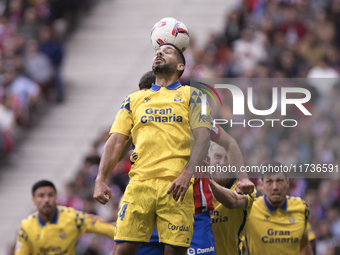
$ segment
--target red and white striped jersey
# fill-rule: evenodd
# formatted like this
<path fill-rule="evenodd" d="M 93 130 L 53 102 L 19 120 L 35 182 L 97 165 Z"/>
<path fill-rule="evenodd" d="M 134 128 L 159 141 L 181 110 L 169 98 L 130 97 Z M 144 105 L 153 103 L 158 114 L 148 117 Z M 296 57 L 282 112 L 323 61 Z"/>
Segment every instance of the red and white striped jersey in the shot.
<path fill-rule="evenodd" d="M 193 190 L 195 209 L 195 214 L 198 214 L 203 212 L 210 211 L 214 210 L 215 208 L 213 204 L 213 195 L 211 189 L 210 190 L 209 179 L 207 178 L 201 178 L 201 174 L 202 173 L 198 173 L 200 176 L 195 176 L 194 187 L 193 185 Z M 210 140 L 215 142 L 219 139 L 221 134 L 220 127 L 218 124 L 214 127 L 213 128 L 213 123 L 211 126 Z"/>

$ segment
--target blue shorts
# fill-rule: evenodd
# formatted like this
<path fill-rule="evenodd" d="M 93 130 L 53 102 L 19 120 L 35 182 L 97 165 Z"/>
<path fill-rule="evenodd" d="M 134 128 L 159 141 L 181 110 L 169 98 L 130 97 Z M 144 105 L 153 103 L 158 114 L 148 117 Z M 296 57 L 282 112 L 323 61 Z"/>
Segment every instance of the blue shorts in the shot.
<path fill-rule="evenodd" d="M 203 253 L 206 255 L 215 255 L 215 244 L 214 237 L 212 229 L 212 223 L 210 217 L 210 212 L 206 212 L 195 215 L 194 230 L 192 240 L 190 246 L 187 251 L 187 254 L 190 255 Z M 164 244 L 158 242 L 158 235 L 155 229 L 154 230 L 151 237 L 149 243 L 142 243 L 136 254 L 137 255 L 164 255 Z"/>
<path fill-rule="evenodd" d="M 212 228 L 212 224 L 209 211 L 198 214 L 196 214 L 194 218 L 195 219 L 194 226 L 194 230 L 192 240 L 187 252 L 188 255 L 197 254 L 211 255 L 215 255 L 215 245 L 214 236 Z"/>

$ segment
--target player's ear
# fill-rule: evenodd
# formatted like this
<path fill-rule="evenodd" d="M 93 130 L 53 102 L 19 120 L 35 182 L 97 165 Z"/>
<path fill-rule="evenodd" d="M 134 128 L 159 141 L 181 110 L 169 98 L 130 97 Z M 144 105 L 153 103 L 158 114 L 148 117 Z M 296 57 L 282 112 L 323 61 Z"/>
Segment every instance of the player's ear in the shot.
<path fill-rule="evenodd" d="M 263 186 L 264 184 L 263 179 L 260 179 L 259 182 L 260 185 L 263 190 Z"/>
<path fill-rule="evenodd" d="M 287 186 L 289 189 L 290 183 L 290 179 L 288 178 L 286 178 L 287 182 Z"/>
<path fill-rule="evenodd" d="M 177 70 L 179 71 L 183 71 L 185 69 L 185 65 L 182 63 L 178 63 L 177 66 Z"/>

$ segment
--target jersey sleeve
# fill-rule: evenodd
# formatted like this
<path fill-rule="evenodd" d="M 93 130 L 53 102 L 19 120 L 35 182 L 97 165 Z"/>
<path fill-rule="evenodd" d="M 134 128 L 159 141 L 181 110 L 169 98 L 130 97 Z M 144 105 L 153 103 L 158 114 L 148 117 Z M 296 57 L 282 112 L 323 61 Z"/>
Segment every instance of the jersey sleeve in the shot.
<path fill-rule="evenodd" d="M 316 239 L 315 235 L 313 231 L 309 222 L 307 224 L 307 228 L 306 232 L 307 230 L 308 240 L 311 241 L 312 241 Z"/>
<path fill-rule="evenodd" d="M 248 200 L 247 209 L 251 208 L 256 198 L 256 194 L 257 192 L 255 188 L 254 191 L 254 192 L 249 195 L 248 193 L 247 197 L 248 195 Z"/>
<path fill-rule="evenodd" d="M 128 136 L 130 135 L 130 132 L 133 126 L 133 120 L 131 106 L 131 100 L 129 95 L 123 102 L 116 116 L 116 118 L 112 126 L 110 131 L 110 135 L 113 133 L 119 133 Z"/>
<path fill-rule="evenodd" d="M 85 213 L 80 211 L 75 211 L 76 217 L 75 221 L 78 229 L 79 229 L 80 233 L 80 234 L 87 233 L 93 233 L 101 235 L 103 235 L 109 238 L 114 239 L 115 228 L 116 227 L 107 223 L 101 222 L 98 220 L 94 223 L 91 218 Z"/>
<path fill-rule="evenodd" d="M 28 255 L 32 254 L 30 244 L 28 238 L 27 231 L 26 233 L 26 228 L 24 228 L 24 224 L 21 224 L 17 238 L 16 242 L 15 251 L 15 255 Z"/>
<path fill-rule="evenodd" d="M 213 119 L 211 117 L 211 126 L 210 137 L 211 141 L 216 142 L 217 142 L 221 135 L 221 128 L 217 123 L 214 127 L 213 123 Z"/>
<path fill-rule="evenodd" d="M 204 116 L 202 113 L 202 92 L 199 90 L 195 88 L 190 88 L 190 98 L 189 102 L 190 114 L 190 126 L 192 130 L 201 127 L 206 127 L 211 130 L 211 116 L 210 118 L 211 113 L 211 109 L 207 101 L 206 104 L 206 113 Z"/>
<path fill-rule="evenodd" d="M 309 216 L 310 213 L 309 208 L 305 201 L 303 200 L 302 199 L 304 211 L 305 217 L 305 229 L 304 233 L 308 233 Z"/>

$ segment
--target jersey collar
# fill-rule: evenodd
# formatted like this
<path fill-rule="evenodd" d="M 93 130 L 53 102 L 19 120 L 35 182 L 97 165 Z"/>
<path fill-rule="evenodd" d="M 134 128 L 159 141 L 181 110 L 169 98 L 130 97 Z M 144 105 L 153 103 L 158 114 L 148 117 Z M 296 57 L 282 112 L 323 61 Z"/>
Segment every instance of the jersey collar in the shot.
<path fill-rule="evenodd" d="M 52 224 L 57 224 L 58 220 L 58 208 L 56 208 L 54 215 L 51 221 L 49 222 Z M 39 216 L 39 212 L 38 214 L 38 221 L 40 226 L 43 227 L 46 225 L 46 222 L 40 218 L 42 217 Z"/>
<path fill-rule="evenodd" d="M 167 86 L 165 87 L 170 90 L 174 90 L 180 87 L 181 85 L 179 81 L 178 80 L 176 81 L 171 84 Z M 162 87 L 157 85 L 156 85 L 153 83 L 152 82 L 151 91 L 155 92 L 159 90 Z"/>
<path fill-rule="evenodd" d="M 264 195 L 263 198 L 264 203 L 267 209 L 270 213 L 274 212 L 277 208 L 271 205 L 266 198 L 266 195 Z M 287 212 L 288 211 L 287 204 L 287 199 L 286 197 L 284 203 L 280 208 L 283 210 Z"/>

